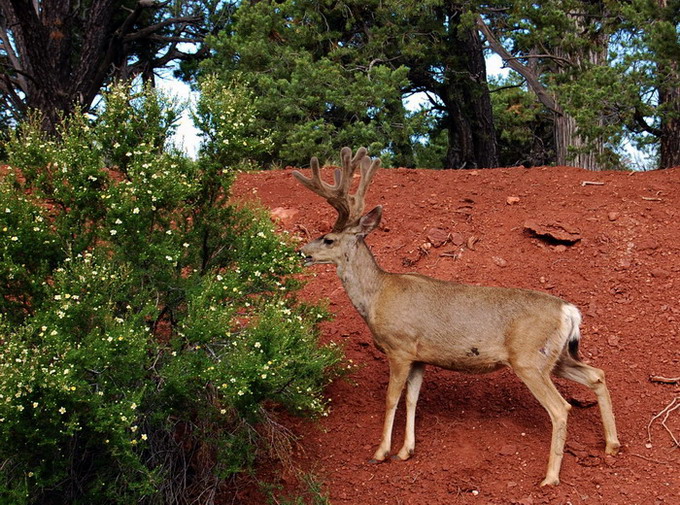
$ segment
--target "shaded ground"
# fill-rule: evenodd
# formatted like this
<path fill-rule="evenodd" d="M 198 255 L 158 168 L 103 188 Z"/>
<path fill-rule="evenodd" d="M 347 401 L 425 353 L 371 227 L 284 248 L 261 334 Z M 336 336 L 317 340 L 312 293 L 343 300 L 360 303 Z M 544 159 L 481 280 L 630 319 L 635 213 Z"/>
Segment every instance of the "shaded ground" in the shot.
<path fill-rule="evenodd" d="M 584 314 L 582 348 L 583 359 L 606 370 L 623 450 L 618 457 L 605 456 L 599 413 L 589 390 L 561 380 L 555 380 L 564 397 L 585 407 L 571 409 L 566 450 L 559 488 L 539 489 L 545 471 L 551 431 L 548 415 L 510 370 L 476 377 L 428 367 L 417 413 L 415 456 L 407 462 L 367 463 L 379 441 L 388 373 L 385 357 L 373 347 L 367 326 L 349 303 L 332 266 L 313 266 L 303 295 L 309 299 L 328 298 L 335 319 L 323 327 L 323 339 L 341 344 L 355 367 L 348 380 L 337 381 L 328 391 L 333 406 L 329 416 L 318 422 L 284 420 L 302 439 L 298 462 L 303 469 L 317 475 L 334 505 L 487 503 L 492 504 L 680 504 L 680 451 L 658 418 L 651 426 L 651 444 L 647 424 L 680 393 L 680 385 L 650 382 L 650 376 L 680 376 L 680 306 L 678 302 L 680 263 L 680 169 L 649 173 L 593 172 L 567 167 L 457 171 L 381 169 L 375 177 L 367 199 L 367 210 L 378 203 L 384 206 L 384 225 L 367 239 L 382 268 L 393 271 L 414 271 L 443 279 L 473 284 L 523 287 L 546 291 L 577 304 Z M 320 198 L 296 184 L 289 170 L 241 174 L 233 190 L 238 199 L 256 199 L 280 216 L 281 228 L 306 240 L 327 232 L 336 214 Z M 523 228 L 529 220 L 532 228 L 552 227 L 577 239 L 572 245 L 561 244 Z M 400 404 L 395 425 L 393 450 L 398 450 L 403 437 L 404 411 Z M 670 414 L 665 426 L 680 439 L 680 412 Z M 294 479 L 284 480 L 281 485 L 291 488 Z"/>

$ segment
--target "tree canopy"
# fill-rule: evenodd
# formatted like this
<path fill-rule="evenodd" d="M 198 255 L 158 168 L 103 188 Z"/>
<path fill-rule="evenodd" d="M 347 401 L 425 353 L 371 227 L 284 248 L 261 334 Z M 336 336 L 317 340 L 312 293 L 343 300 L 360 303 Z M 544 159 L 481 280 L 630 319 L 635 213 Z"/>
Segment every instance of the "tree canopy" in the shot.
<path fill-rule="evenodd" d="M 158 2 L 151 0 L 92 0 L 84 2 L 57 0 L 0 0 L 0 89 L 4 103 L 5 118 L 22 119 L 31 108 L 43 112 L 46 130 L 54 129 L 59 117 L 77 109 L 87 110 L 105 85 L 116 79 L 124 81 L 139 75 L 146 81 L 153 81 L 155 69 L 164 67 L 173 61 L 200 57 L 206 50 L 196 51 L 195 44 L 200 43 L 209 31 L 218 27 L 226 6 L 212 0 L 185 2 L 177 0 Z M 192 49 L 188 51 L 181 49 L 187 42 Z"/>
<path fill-rule="evenodd" d="M 489 167 L 511 163 L 572 164 L 595 170 L 630 166 L 625 146 L 630 144 L 650 154 L 659 168 L 680 165 L 680 41 L 680 0 L 635 0 L 620 2 L 574 0 L 516 1 L 497 0 L 404 2 L 397 0 L 265 0 L 248 2 L 215 0 L 91 0 L 84 2 L 52 0 L 0 0 L 0 83 L 5 119 L 21 119 L 32 108 L 43 112 L 46 130 L 53 130 L 61 115 L 90 108 L 100 89 L 113 81 L 138 77 L 153 83 L 155 71 L 175 62 L 177 74 L 190 81 L 211 74 L 230 89 L 247 90 L 256 118 L 250 128 L 267 132 L 270 143 L 252 160 L 264 166 L 306 163 L 311 155 L 331 158 L 341 145 L 365 145 L 392 165 L 443 168 Z M 484 59 L 491 51 L 498 54 L 513 74 L 505 82 L 488 82 Z M 419 109 L 404 105 L 416 96 Z"/>

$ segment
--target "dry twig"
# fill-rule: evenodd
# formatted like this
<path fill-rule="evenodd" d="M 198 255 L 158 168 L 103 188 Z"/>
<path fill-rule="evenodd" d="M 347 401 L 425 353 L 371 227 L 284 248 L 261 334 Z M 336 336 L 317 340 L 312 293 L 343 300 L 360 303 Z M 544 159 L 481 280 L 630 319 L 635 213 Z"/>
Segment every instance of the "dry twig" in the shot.
<path fill-rule="evenodd" d="M 652 382 L 666 384 L 676 384 L 680 383 L 680 377 L 676 377 L 670 378 L 662 376 L 650 376 L 649 380 Z"/>

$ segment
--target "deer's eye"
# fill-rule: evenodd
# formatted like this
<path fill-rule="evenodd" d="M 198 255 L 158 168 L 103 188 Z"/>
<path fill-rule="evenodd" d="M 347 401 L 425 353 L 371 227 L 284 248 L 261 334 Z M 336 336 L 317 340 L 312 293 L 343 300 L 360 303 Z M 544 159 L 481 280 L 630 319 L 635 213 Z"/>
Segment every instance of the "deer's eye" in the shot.
<path fill-rule="evenodd" d="M 324 244 L 328 245 L 332 245 L 334 242 L 334 240 L 329 238 L 324 238 L 323 241 Z"/>

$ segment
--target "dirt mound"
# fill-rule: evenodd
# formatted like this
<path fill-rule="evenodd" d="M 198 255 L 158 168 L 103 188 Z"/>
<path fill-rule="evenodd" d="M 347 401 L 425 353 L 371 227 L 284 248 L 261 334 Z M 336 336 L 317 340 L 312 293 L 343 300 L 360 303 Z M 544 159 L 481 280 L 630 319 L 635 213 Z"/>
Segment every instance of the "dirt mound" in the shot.
<path fill-rule="evenodd" d="M 541 504 L 545 503 L 678 504 L 680 448 L 674 446 L 671 434 L 680 439 L 680 410 L 670 413 L 663 428 L 661 415 L 647 430 L 650 420 L 680 394 L 680 386 L 650 381 L 650 376 L 680 377 L 678 278 L 680 270 L 680 169 L 648 173 L 590 172 L 568 166 L 461 171 L 382 169 L 375 177 L 365 206 L 384 205 L 384 225 L 366 240 L 383 268 L 393 271 L 411 271 L 463 283 L 531 288 L 552 293 L 578 305 L 583 310 L 582 358 L 606 370 L 622 445 L 620 456 L 605 456 L 603 433 L 593 394 L 576 384 L 555 380 L 562 394 L 576 406 L 570 413 L 561 487 L 539 489 L 547 463 L 551 426 L 548 415 L 510 370 L 476 377 L 428 367 L 418 407 L 415 456 L 407 462 L 367 463 L 380 440 L 388 367 L 383 355 L 372 346 L 369 330 L 351 305 L 332 266 L 312 266 L 303 295 L 312 301 L 328 297 L 335 319 L 323 326 L 323 339 L 341 344 L 355 367 L 348 380 L 337 381 L 328 391 L 333 406 L 329 416 L 316 423 L 285 418 L 295 433 L 303 435 L 299 464 L 324 482 L 333 504 Z M 328 232 L 336 214 L 324 201 L 295 182 L 289 170 L 242 174 L 233 189 L 236 198 L 257 200 L 275 212 L 281 227 L 304 240 Z M 399 405 L 392 449 L 398 449 L 403 436 L 404 410 Z"/>

